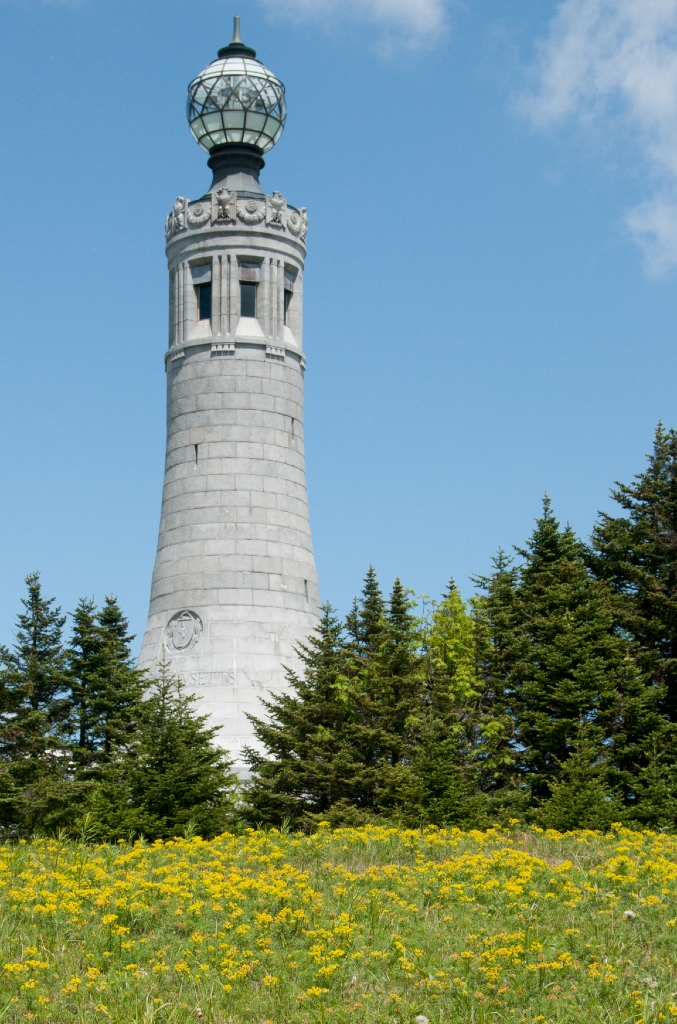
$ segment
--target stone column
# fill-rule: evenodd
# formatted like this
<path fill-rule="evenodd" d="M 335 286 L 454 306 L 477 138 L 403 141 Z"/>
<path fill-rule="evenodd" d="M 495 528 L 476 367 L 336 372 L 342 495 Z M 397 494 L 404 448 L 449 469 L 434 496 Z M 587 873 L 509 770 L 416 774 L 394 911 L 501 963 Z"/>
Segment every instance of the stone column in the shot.
<path fill-rule="evenodd" d="M 238 322 L 240 309 L 239 298 L 239 284 L 238 263 L 236 253 L 229 254 L 230 268 L 230 277 L 229 281 L 230 293 L 230 324 L 229 333 L 234 337 Z"/>

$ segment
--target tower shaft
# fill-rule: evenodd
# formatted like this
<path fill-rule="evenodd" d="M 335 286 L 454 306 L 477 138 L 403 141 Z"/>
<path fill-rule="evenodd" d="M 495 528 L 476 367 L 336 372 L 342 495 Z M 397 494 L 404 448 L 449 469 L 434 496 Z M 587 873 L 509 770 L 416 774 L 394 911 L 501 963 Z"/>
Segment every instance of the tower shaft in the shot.
<path fill-rule="evenodd" d="M 153 674 L 160 659 L 167 658 L 188 689 L 202 697 L 201 707 L 221 729 L 217 741 L 236 755 L 253 738 L 246 712 L 262 714 L 258 698 L 285 688 L 285 667 L 299 667 L 294 647 L 305 640 L 318 621 L 319 600 L 308 513 L 303 435 L 302 289 L 307 221 L 305 209 L 295 210 L 277 193 L 266 197 L 257 184 L 246 190 L 246 173 L 231 190 L 216 174 L 212 191 L 199 202 L 178 199 L 167 221 L 167 253 L 170 276 L 170 337 L 166 361 L 168 394 L 166 463 L 159 537 L 148 620 L 138 665 Z"/>

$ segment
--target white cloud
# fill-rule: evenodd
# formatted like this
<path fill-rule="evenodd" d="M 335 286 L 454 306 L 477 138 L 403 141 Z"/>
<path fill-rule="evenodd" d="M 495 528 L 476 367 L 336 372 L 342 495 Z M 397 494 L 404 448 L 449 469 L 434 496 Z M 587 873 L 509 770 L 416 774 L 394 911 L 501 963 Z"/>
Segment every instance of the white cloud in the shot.
<path fill-rule="evenodd" d="M 631 129 L 644 162 L 646 173 L 656 194 L 625 214 L 627 227 L 644 252 L 647 271 L 656 276 L 677 265 L 677 0 L 562 0 L 550 24 L 548 37 L 539 43 L 534 73 L 537 81 L 532 92 L 520 101 L 521 110 L 539 127 L 551 126 L 570 118 L 611 131 Z"/>
<path fill-rule="evenodd" d="M 366 21 L 376 23 L 391 36 L 396 32 L 399 42 L 416 46 L 431 40 L 444 28 L 446 19 L 444 0 L 262 0 L 272 13 L 278 14 L 283 13 L 299 19 L 325 20 L 332 18 Z"/>

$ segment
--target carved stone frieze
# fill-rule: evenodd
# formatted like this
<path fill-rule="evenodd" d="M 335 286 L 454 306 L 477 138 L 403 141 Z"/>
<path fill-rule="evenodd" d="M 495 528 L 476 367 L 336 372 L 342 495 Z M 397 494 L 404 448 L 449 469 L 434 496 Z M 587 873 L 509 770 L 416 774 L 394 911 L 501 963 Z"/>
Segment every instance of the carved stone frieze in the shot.
<path fill-rule="evenodd" d="M 237 209 L 238 218 L 244 223 L 250 226 L 258 224 L 262 222 L 266 215 L 266 205 L 253 199 L 238 202 Z"/>
<path fill-rule="evenodd" d="M 186 210 L 187 200 L 182 197 L 178 197 L 173 207 L 171 212 L 167 218 L 165 227 L 167 239 L 180 232 L 186 230 L 187 225 L 186 218 Z"/>
<path fill-rule="evenodd" d="M 266 225 L 283 230 L 285 226 L 287 203 L 278 191 L 274 191 L 272 197 L 266 195 Z"/>
<path fill-rule="evenodd" d="M 235 223 L 237 219 L 237 193 L 222 187 L 215 192 L 212 196 L 212 224 L 220 224 Z"/>
<path fill-rule="evenodd" d="M 302 243 L 306 239 L 308 223 L 307 209 L 303 207 L 298 211 L 292 209 L 289 211 L 287 219 L 287 227 L 290 233 L 299 238 Z"/>
<path fill-rule="evenodd" d="M 203 200 L 192 202 L 179 196 L 165 222 L 166 237 L 168 242 L 177 234 L 214 225 L 235 225 L 238 221 L 250 227 L 261 224 L 287 234 L 305 243 L 308 225 L 307 208 L 296 209 L 288 206 L 285 198 L 277 191 L 260 199 L 252 198 L 239 198 L 236 192 L 221 188 Z"/>
<path fill-rule="evenodd" d="M 201 227 L 211 220 L 211 204 L 199 202 L 191 204 L 187 207 L 187 222 L 190 227 Z"/>

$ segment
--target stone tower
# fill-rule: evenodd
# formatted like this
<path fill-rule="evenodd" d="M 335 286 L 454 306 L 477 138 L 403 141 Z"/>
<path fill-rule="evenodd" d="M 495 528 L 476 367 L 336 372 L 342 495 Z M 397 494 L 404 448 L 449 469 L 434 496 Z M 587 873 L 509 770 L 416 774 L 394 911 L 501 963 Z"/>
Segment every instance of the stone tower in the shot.
<path fill-rule="evenodd" d="M 169 274 L 169 347 L 165 357 L 168 391 L 166 464 L 159 535 L 148 619 L 138 666 L 153 673 L 164 656 L 189 690 L 203 698 L 199 705 L 221 729 L 217 740 L 236 757 L 253 733 L 245 712 L 262 713 L 258 698 L 285 688 L 285 666 L 298 666 L 294 646 L 309 636 L 318 621 L 319 600 L 308 513 L 303 440 L 303 395 L 305 360 L 302 347 L 303 277 L 307 223 L 306 208 L 294 208 L 277 192 L 266 196 L 258 182 L 264 154 L 280 138 L 286 115 L 284 87 L 256 58 L 256 52 L 241 42 L 237 17 L 233 40 L 189 86 L 188 117 L 192 133 L 207 152 L 214 179 L 207 194 L 195 202 L 179 197 L 166 221 Z"/>

